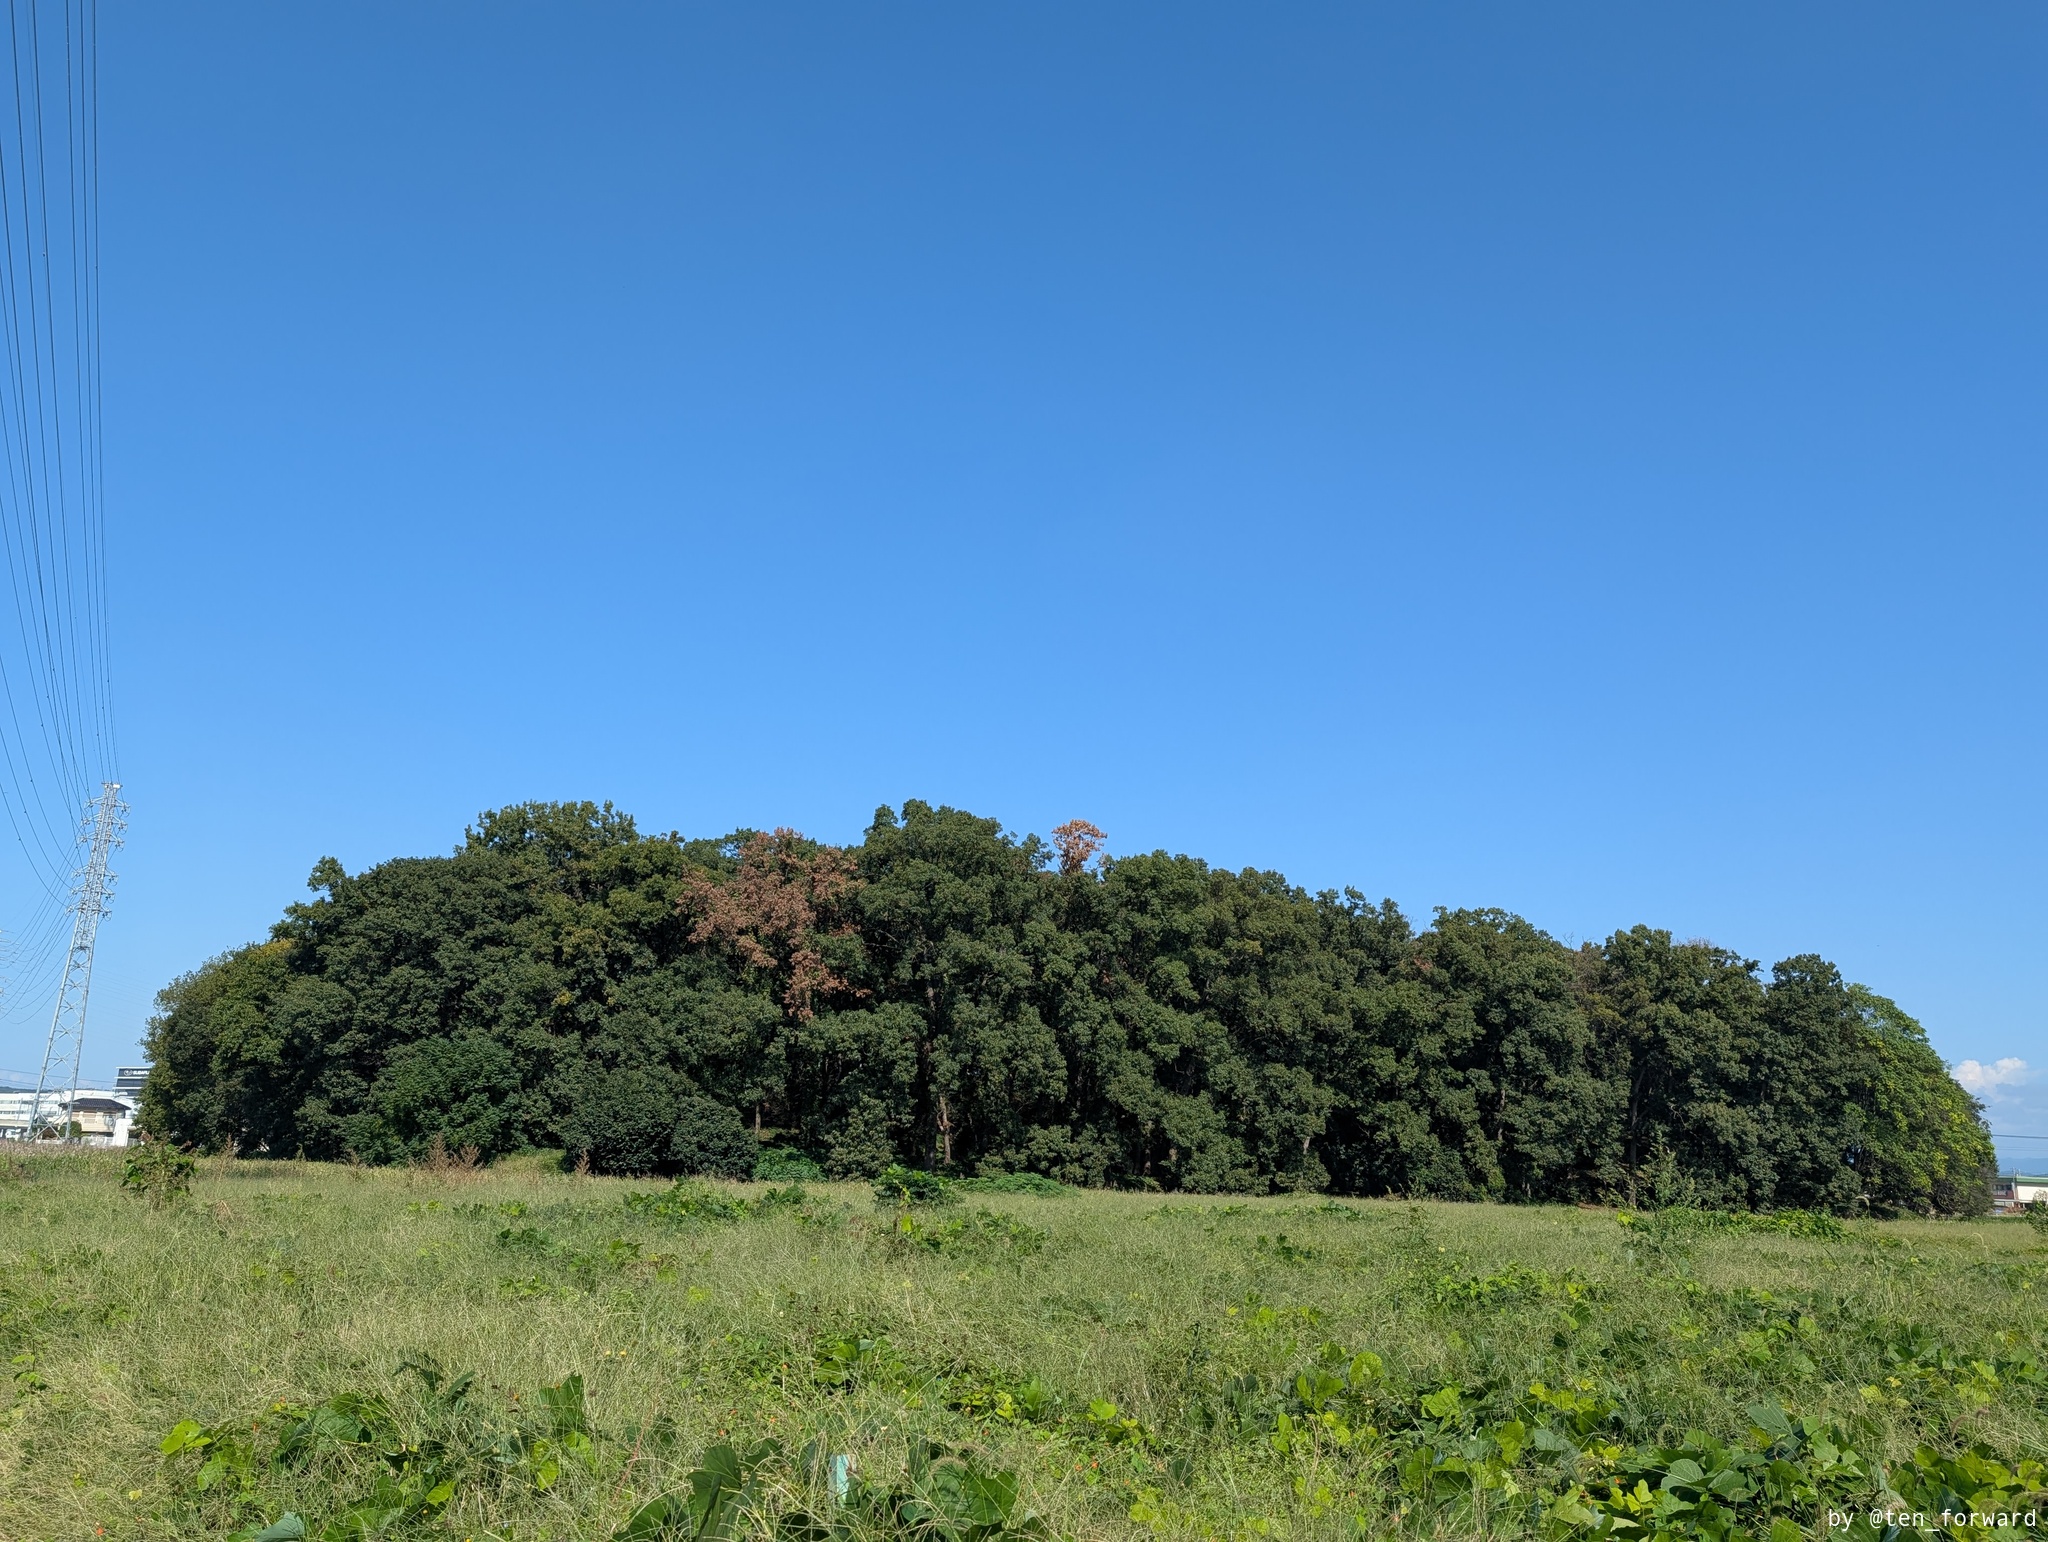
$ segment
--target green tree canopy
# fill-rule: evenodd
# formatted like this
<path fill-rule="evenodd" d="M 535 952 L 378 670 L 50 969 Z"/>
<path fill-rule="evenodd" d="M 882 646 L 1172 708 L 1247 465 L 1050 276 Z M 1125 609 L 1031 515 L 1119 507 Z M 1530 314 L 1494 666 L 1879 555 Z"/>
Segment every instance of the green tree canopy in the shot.
<path fill-rule="evenodd" d="M 1978 1105 L 1952 1080 L 1911 1017 L 1810 954 L 1773 967 L 1640 925 L 1574 951 L 1506 911 L 1444 910 L 1419 933 L 1396 907 L 1160 852 L 1100 858 L 1101 832 L 1073 820 L 1049 844 L 968 812 L 916 802 L 878 811 L 860 845 L 840 850 L 782 829 L 701 840 L 645 835 L 609 804 L 527 804 L 484 813 L 449 857 L 395 859 L 353 875 L 326 858 L 265 941 L 219 957 L 165 988 L 152 1024 L 145 1120 L 155 1133 L 192 1146 L 396 1162 L 431 1149 L 562 1147 L 604 1171 L 742 1171 L 762 1140 L 795 1147 L 838 1175 L 870 1174 L 891 1163 L 1208 1192 L 1296 1191 L 1965 1213 L 1985 1206 L 1991 1153 Z"/>

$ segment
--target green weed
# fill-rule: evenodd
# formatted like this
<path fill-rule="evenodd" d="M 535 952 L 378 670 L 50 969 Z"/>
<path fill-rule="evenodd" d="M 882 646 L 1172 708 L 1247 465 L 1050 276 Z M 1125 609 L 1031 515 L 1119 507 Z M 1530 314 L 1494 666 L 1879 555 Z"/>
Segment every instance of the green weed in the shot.
<path fill-rule="evenodd" d="M 935 1173 L 893 1165 L 883 1171 L 874 1182 L 873 1191 L 876 1204 L 901 1207 L 942 1205 L 954 1202 L 956 1196 L 955 1183 Z"/>
<path fill-rule="evenodd" d="M 430 1355 L 407 1359 L 396 1371 L 411 1391 L 403 1414 L 383 1395 L 345 1389 L 308 1408 L 279 1401 L 254 1419 L 206 1425 L 191 1417 L 178 1422 L 157 1445 L 177 1488 L 198 1520 L 230 1521 L 246 1513 L 280 1510 L 282 1498 L 317 1478 L 336 1499 L 317 1532 L 299 1531 L 325 1542 L 363 1542 L 434 1519 L 466 1488 L 491 1491 L 510 1485 L 544 1493 L 561 1481 L 566 1464 L 590 1469 L 595 1451 L 584 1406 L 584 1384 L 580 1374 L 541 1388 L 525 1409 L 486 1410 L 478 1405 L 474 1374 L 448 1376 Z M 242 1529 L 246 1536 L 292 1535 L 287 1518 L 299 1518 L 300 1510 L 286 1510 L 274 1521 L 254 1520 Z"/>
<path fill-rule="evenodd" d="M 953 1186 L 962 1193 L 1026 1195 L 1044 1198 L 1062 1198 L 1077 1194 L 1082 1191 L 1039 1174 L 1024 1172 L 1013 1172 L 987 1175 L 955 1181 Z"/>
<path fill-rule="evenodd" d="M 667 1190 L 654 1194 L 630 1193 L 625 1197 L 624 1206 L 630 1213 L 649 1219 L 674 1223 L 693 1222 L 725 1223 L 743 1219 L 751 1212 L 747 1201 L 686 1179 L 679 1179 Z"/>
<path fill-rule="evenodd" d="M 125 1190 L 146 1197 L 152 1209 L 163 1209 L 189 1196 L 196 1164 L 194 1157 L 164 1142 L 149 1142 L 128 1147 L 124 1158 L 121 1182 Z"/>
<path fill-rule="evenodd" d="M 259 1159 L 200 1166 L 189 1203 L 154 1209 L 122 1198 L 120 1153 L 37 1157 L 37 1180 L 7 1190 L 0 1286 L 0 1536 L 38 1542 L 96 1534 L 146 1542 L 607 1539 L 636 1520 L 680 1538 L 714 1512 L 689 1508 L 717 1447 L 734 1452 L 735 1534 L 908 1539 L 1038 1524 L 1057 1537 L 1316 1542 L 1687 1537 L 1714 1542 L 1820 1542 L 1831 1509 L 1860 1542 L 1872 1511 L 1928 1515 L 1927 1531 L 1957 1537 L 2023 1534 L 1970 1520 L 2039 1507 L 2048 1439 L 2048 1265 L 2024 1224 L 1855 1223 L 1842 1235 L 1682 1221 L 1659 1232 L 1579 1210 L 1176 1196 L 952 1192 L 970 1204 L 873 1206 L 866 1185 L 664 1185 L 629 1208 L 632 1184 L 518 1167 L 506 1172 L 357 1171 Z M 995 1484 L 984 1510 L 967 1506 L 970 1479 Z"/>
<path fill-rule="evenodd" d="M 612 1534 L 612 1542 L 694 1542 L 750 1535 L 773 1537 L 779 1542 L 835 1542 L 839 1539 L 927 1539 L 931 1542 L 989 1542 L 1002 1537 L 1044 1537 L 1045 1525 L 1020 1503 L 1017 1474 L 989 1464 L 980 1452 L 912 1439 L 902 1479 L 887 1485 L 870 1483 L 854 1467 L 849 1455 L 830 1453 L 814 1441 L 792 1462 L 775 1440 L 760 1441 L 742 1451 L 728 1444 L 709 1449 L 682 1488 L 648 1501 Z M 797 1495 L 809 1497 L 813 1507 L 790 1502 Z"/>
<path fill-rule="evenodd" d="M 999 1253 L 1025 1257 L 1043 1248 L 1050 1234 L 1043 1229 L 979 1207 L 970 1214 L 939 1220 L 924 1220 L 907 1210 L 898 1217 L 890 1233 L 891 1240 L 902 1247 L 952 1256 L 987 1256 Z"/>
<path fill-rule="evenodd" d="M 1467 1307 L 1496 1308 L 1509 1304 L 1551 1300 L 1570 1306 L 1591 1300 L 1597 1289 L 1569 1269 L 1556 1274 L 1511 1262 L 1503 1269 L 1486 1276 L 1463 1277 L 1443 1274 L 1430 1282 L 1429 1296 L 1438 1307 Z"/>
<path fill-rule="evenodd" d="M 1652 1237 L 1774 1233 L 1795 1237 L 1840 1241 L 1849 1234 L 1840 1218 L 1821 1212 L 1793 1209 L 1770 1212 L 1736 1212 L 1673 1207 L 1641 1213 L 1619 1211 L 1616 1218 L 1623 1227 L 1633 1229 Z"/>
<path fill-rule="evenodd" d="M 794 1147 L 763 1147 L 755 1162 L 752 1175 L 755 1180 L 776 1183 L 819 1183 L 825 1181 L 826 1173 L 812 1158 Z"/>

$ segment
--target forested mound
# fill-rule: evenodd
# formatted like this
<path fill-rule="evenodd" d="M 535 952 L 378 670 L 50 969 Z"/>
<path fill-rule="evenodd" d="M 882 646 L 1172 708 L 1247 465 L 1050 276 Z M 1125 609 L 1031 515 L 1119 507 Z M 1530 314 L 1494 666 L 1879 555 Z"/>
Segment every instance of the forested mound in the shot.
<path fill-rule="evenodd" d="M 836 849 L 786 831 L 704 840 L 643 836 L 611 806 L 531 804 L 485 814 L 453 856 L 393 860 L 352 876 L 327 858 L 267 941 L 221 956 L 166 988 L 152 1023 L 144 1124 L 159 1136 L 202 1147 L 387 1162 L 473 1146 L 482 1154 L 562 1146 L 600 1170 L 746 1172 L 763 1140 L 804 1151 L 835 1175 L 869 1175 L 892 1163 L 978 1173 L 1029 1171 L 1076 1183 L 1222 1192 L 1302 1191 L 1885 1212 L 1981 1212 L 1993 1157 L 1978 1105 L 1953 1081 L 1914 1020 L 1811 954 L 1759 968 L 1726 949 L 1639 926 L 1574 950 L 1501 910 L 1440 910 L 1426 931 L 1354 891 L 1309 894 L 1272 872 L 1224 872 L 1188 856 L 1097 857 L 1100 832 L 1081 822 L 1019 840 L 988 819 L 917 802 L 879 811 L 860 846 Z"/>

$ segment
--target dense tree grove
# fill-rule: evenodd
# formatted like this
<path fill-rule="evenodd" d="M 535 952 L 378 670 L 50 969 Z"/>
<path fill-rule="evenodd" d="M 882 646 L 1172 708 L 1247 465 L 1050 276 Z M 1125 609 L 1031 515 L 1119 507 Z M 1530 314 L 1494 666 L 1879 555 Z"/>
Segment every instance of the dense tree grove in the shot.
<path fill-rule="evenodd" d="M 1953 1213 L 1984 1209 L 1992 1153 L 1977 1104 L 1952 1080 L 1913 1019 L 1810 954 L 1759 969 L 1728 950 L 1639 926 L 1574 950 L 1501 910 L 1440 910 L 1428 930 L 1354 892 L 1307 894 L 1272 872 L 1223 872 L 1187 856 L 1097 857 L 1102 832 L 1078 820 L 1044 840 L 1008 836 L 995 821 L 915 802 L 878 812 L 861 845 L 840 850 L 785 831 L 706 840 L 643 836 L 610 806 L 533 804 L 486 813 L 452 857 L 393 860 L 353 876 L 327 858 L 267 941 L 215 959 L 161 993 L 143 1120 L 157 1136 L 196 1146 L 389 1162 L 429 1149 L 562 1147 L 601 1170 L 745 1173 L 762 1140 L 803 1149 L 835 1175 L 868 1175 L 893 1162 L 971 1172 L 1027 1170 L 1082 1184 L 1248 1193 L 1284 1191 Z"/>

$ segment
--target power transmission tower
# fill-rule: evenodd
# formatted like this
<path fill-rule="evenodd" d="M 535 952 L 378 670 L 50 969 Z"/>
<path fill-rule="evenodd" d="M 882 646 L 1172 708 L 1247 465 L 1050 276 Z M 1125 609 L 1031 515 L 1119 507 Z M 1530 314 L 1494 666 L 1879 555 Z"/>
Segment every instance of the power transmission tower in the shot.
<path fill-rule="evenodd" d="M 114 876 L 109 868 L 110 853 L 121 841 L 128 807 L 119 800 L 120 783 L 106 782 L 100 795 L 88 804 L 83 838 L 90 849 L 87 863 L 75 876 L 72 909 L 74 919 L 71 945 L 53 1016 L 26 1137 L 35 1141 L 51 1121 L 44 1112 L 45 1094 L 62 1086 L 68 1063 L 70 1100 L 76 1101 L 97 928 L 109 905 Z M 70 1104 L 65 1103 L 66 1131 L 70 1128 Z"/>

